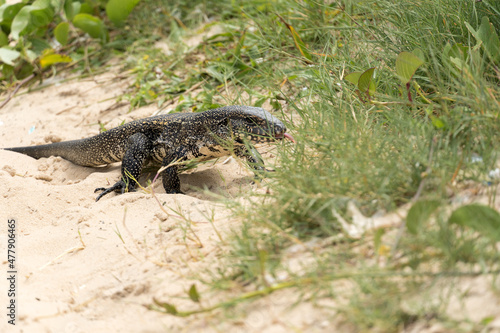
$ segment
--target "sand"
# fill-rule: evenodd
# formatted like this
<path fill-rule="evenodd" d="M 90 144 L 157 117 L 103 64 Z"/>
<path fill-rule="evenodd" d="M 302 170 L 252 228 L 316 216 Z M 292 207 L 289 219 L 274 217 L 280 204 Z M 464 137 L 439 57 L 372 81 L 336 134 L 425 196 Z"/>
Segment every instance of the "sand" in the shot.
<path fill-rule="evenodd" d="M 264 187 L 252 184 L 253 176 L 245 166 L 231 158 L 205 164 L 181 176 L 182 190 L 188 195 L 166 195 L 159 180 L 153 186 L 155 195 L 141 190 L 123 195 L 111 194 L 95 203 L 94 188 L 112 184 L 120 178 L 120 164 L 97 168 L 80 167 L 58 157 L 36 159 L 16 153 L 0 150 L 0 206 L 2 265 L 4 272 L 8 270 L 6 252 L 7 220 L 15 219 L 17 236 L 15 249 L 17 277 L 16 299 L 17 313 L 15 329 L 27 332 L 82 332 L 97 331 L 144 332 L 194 330 L 212 331 L 228 325 L 243 331 L 261 331 L 263 325 L 277 332 L 285 330 L 292 325 L 305 325 L 297 316 L 294 323 L 272 324 L 279 311 L 273 315 L 259 305 L 249 312 L 246 321 L 220 323 L 209 314 L 182 319 L 148 310 L 144 306 L 156 298 L 177 304 L 197 277 L 210 275 L 216 268 L 229 269 L 223 266 L 224 244 L 229 232 L 240 224 L 210 192 L 229 198 L 253 191 L 264 191 Z M 93 78 L 67 80 L 57 77 L 47 80 L 33 92 L 17 94 L 0 112 L 0 138 L 2 147 L 31 145 L 83 138 L 99 133 L 99 121 L 108 129 L 123 122 L 150 116 L 158 111 L 154 105 L 129 112 L 129 103 L 116 103 L 116 97 L 124 93 L 130 82 L 114 68 Z M 318 325 L 320 331 L 325 329 L 324 319 L 306 316 L 308 326 Z M 8 302 L 5 292 L 8 288 L 6 279 L 1 279 L 2 307 Z M 2 315 L 0 332 L 14 329 Z M 196 305 L 181 299 L 180 306 L 195 309 Z M 197 286 L 202 294 L 210 287 L 198 282 Z M 264 149 L 264 159 L 272 159 L 273 155 Z M 147 175 L 140 182 L 146 186 Z"/>
<path fill-rule="evenodd" d="M 58 157 L 35 159 L 16 153 L 0 150 L 0 243 L 3 272 L 9 271 L 6 253 L 8 219 L 16 220 L 16 326 L 8 325 L 6 315 L 0 316 L 0 332 L 161 332 L 281 332 L 300 331 L 311 332 L 354 331 L 336 315 L 333 300 L 317 300 L 324 308 L 307 301 L 291 307 L 299 294 L 294 290 L 280 291 L 256 302 L 240 305 L 241 313 L 234 318 L 226 318 L 217 311 L 185 318 L 179 318 L 148 310 L 144 305 L 151 304 L 153 298 L 174 303 L 182 310 L 198 308 L 185 295 L 194 282 L 200 291 L 205 306 L 230 297 L 228 293 L 217 294 L 210 291 L 210 286 L 199 282 L 200 277 L 208 280 L 216 270 L 230 270 L 225 260 L 229 233 L 242 224 L 210 192 L 225 198 L 241 197 L 266 190 L 265 185 L 252 184 L 253 175 L 246 167 L 232 158 L 205 164 L 181 176 L 182 189 L 188 195 L 166 195 L 159 181 L 153 185 L 155 195 L 141 190 L 123 195 L 111 194 L 95 203 L 94 188 L 113 184 L 120 176 L 120 164 L 99 168 L 80 167 Z M 156 114 L 157 108 L 152 105 L 129 112 L 129 103 L 116 103 L 116 98 L 125 92 L 130 83 L 126 76 L 119 75 L 119 67 L 115 66 L 104 73 L 87 79 L 50 78 L 32 92 L 18 94 L 0 112 L 0 147 L 32 145 L 87 137 L 99 133 L 99 122 L 109 129 L 123 122 Z M 491 316 L 490 331 L 500 330 L 500 304 L 498 296 L 491 291 L 489 277 L 466 278 L 460 282 L 472 296 L 451 302 L 449 315 L 478 321 Z M 440 325 L 429 325 L 419 322 L 407 331 L 446 332 Z M 1 307 L 7 306 L 8 281 L 4 277 L 0 281 Z M 294 253 L 291 259 L 300 268 L 301 256 L 312 258 L 304 249 Z M 274 160 L 272 150 L 264 149 L 264 160 Z M 140 180 L 146 186 L 147 175 Z M 403 220 L 398 218 L 393 225 L 397 225 Z"/>

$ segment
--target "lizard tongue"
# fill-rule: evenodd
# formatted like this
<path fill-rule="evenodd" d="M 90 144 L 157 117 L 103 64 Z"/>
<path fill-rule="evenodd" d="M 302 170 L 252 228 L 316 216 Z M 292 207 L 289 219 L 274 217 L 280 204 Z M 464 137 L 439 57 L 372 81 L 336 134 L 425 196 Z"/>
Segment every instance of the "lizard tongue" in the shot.
<path fill-rule="evenodd" d="M 293 136 L 288 133 L 284 133 L 284 138 L 286 138 L 290 140 L 294 143 L 296 143 L 295 138 L 294 140 Z"/>

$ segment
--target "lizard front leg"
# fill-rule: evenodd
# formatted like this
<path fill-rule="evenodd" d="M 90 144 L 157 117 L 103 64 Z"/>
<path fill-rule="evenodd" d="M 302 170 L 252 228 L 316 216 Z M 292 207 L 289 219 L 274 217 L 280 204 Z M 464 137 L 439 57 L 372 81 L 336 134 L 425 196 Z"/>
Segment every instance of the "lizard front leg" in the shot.
<path fill-rule="evenodd" d="M 261 172 L 266 170 L 264 166 L 264 162 L 261 155 L 253 145 L 246 144 L 248 145 L 238 147 L 235 151 L 235 155 L 241 158 L 246 158 L 249 165 L 253 170 L 256 177 L 259 178 L 261 177 Z"/>
<path fill-rule="evenodd" d="M 172 165 L 167 168 L 161 173 L 163 186 L 167 194 L 184 194 L 180 188 L 180 179 L 178 173 L 178 165 Z M 187 150 L 183 147 L 179 147 L 174 153 L 169 154 L 163 159 L 162 166 L 167 166 L 173 163 L 183 161 L 186 159 Z"/>
<path fill-rule="evenodd" d="M 150 156 L 152 148 L 152 144 L 145 134 L 141 133 L 136 133 L 128 138 L 128 146 L 123 159 L 121 169 L 122 179 L 114 184 L 114 185 L 108 188 L 101 187 L 96 189 L 95 192 L 100 191 L 104 191 L 96 198 L 96 202 L 105 195 L 114 191 L 121 191 L 122 195 L 126 191 L 133 191 L 136 185 L 136 182 L 139 177 L 146 159 Z"/>

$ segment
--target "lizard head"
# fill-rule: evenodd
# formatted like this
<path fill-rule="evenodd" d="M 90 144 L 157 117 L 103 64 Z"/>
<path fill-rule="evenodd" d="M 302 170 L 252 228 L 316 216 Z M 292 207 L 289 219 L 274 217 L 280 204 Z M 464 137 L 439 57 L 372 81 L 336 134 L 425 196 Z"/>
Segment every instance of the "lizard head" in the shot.
<path fill-rule="evenodd" d="M 291 135 L 286 132 L 286 127 L 283 122 L 264 109 L 256 107 L 239 107 L 235 106 L 236 111 L 231 113 L 229 117 L 231 127 L 234 137 L 236 137 L 238 141 L 249 140 L 254 143 L 272 142 L 276 140 L 287 138 L 294 142 L 296 142 Z"/>

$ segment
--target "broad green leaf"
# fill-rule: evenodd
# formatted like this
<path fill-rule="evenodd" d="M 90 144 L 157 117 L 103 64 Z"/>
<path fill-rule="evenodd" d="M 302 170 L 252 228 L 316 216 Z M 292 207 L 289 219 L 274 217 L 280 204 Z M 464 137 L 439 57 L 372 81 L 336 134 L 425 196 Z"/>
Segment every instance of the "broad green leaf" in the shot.
<path fill-rule="evenodd" d="M 50 5 L 55 12 L 59 12 L 63 9 L 64 3 L 66 1 L 62 0 L 49 0 L 50 4 Z"/>
<path fill-rule="evenodd" d="M 200 296 L 198 292 L 195 284 L 192 284 L 192 285 L 189 290 L 188 295 L 189 293 L 189 297 L 193 302 L 197 302 L 197 304 L 200 300 Z"/>
<path fill-rule="evenodd" d="M 1 30 L 0 31 L 0 47 L 8 44 L 8 38 L 6 34 Z"/>
<path fill-rule="evenodd" d="M 89 34 L 93 38 L 101 38 L 102 40 L 106 39 L 107 32 L 105 27 L 102 21 L 98 18 L 94 16 L 87 14 L 77 14 L 73 20 L 73 24 L 78 28 Z"/>
<path fill-rule="evenodd" d="M 33 26 L 30 27 L 30 21 L 31 17 L 30 13 L 32 9 L 32 6 L 25 6 L 20 10 L 14 18 L 12 22 L 11 29 L 11 35 L 14 40 L 18 40 L 19 36 L 25 33 L 29 30 L 34 30 Z"/>
<path fill-rule="evenodd" d="M 471 33 L 476 39 L 478 43 L 482 43 L 482 46 L 491 60 L 495 62 L 499 62 L 500 58 L 500 41 L 495 29 L 493 25 L 489 21 L 488 17 L 484 16 L 482 19 L 480 27 L 477 31 L 472 28 L 468 22 L 464 22 L 466 26 Z"/>
<path fill-rule="evenodd" d="M 2 74 L 4 78 L 10 79 L 15 77 L 14 68 L 14 66 L 9 65 L 0 61 L 0 69 Z"/>
<path fill-rule="evenodd" d="M 38 56 L 33 50 L 29 49 L 27 49 L 26 52 L 26 56 L 30 62 L 34 62 L 35 60 Z M 27 65 L 23 65 L 23 70 L 26 66 Z"/>
<path fill-rule="evenodd" d="M 81 13 L 81 3 L 77 1 L 74 1 L 72 4 L 72 15 L 71 21 L 73 20 L 74 16 L 80 13 Z"/>
<path fill-rule="evenodd" d="M 361 91 L 360 86 L 360 81 L 362 80 L 361 86 L 364 90 L 363 93 L 366 93 L 367 90 L 365 89 L 367 83 L 369 86 L 368 91 L 370 95 L 373 95 L 376 89 L 376 86 L 372 79 L 373 72 L 374 68 L 371 68 L 364 72 L 353 72 L 349 74 L 344 77 L 344 80 L 353 84 Z M 363 77 L 362 79 L 360 78 Z"/>
<path fill-rule="evenodd" d="M 40 9 L 51 8 L 51 1 L 49 0 L 37 0 L 33 2 L 31 6 L 35 9 Z"/>
<path fill-rule="evenodd" d="M 123 25 L 125 21 L 132 11 L 134 7 L 138 4 L 139 0 L 109 0 L 106 6 L 106 11 L 108 18 L 112 21 L 114 25 L 119 27 Z"/>
<path fill-rule="evenodd" d="M 425 55 L 424 53 L 421 49 L 417 48 L 415 49 L 411 52 L 411 53 L 424 62 L 425 62 Z"/>
<path fill-rule="evenodd" d="M 47 25 L 52 21 L 53 13 L 51 9 L 47 8 L 48 9 L 35 9 L 31 10 L 30 15 L 31 15 L 30 22 L 36 27 L 42 27 Z"/>
<path fill-rule="evenodd" d="M 62 22 L 58 24 L 54 30 L 54 35 L 57 41 L 62 45 L 66 45 L 68 41 L 69 33 L 69 23 L 67 22 Z"/>
<path fill-rule="evenodd" d="M 434 200 L 421 200 L 412 205 L 408 213 L 406 220 L 406 226 L 408 230 L 411 234 L 418 234 L 424 227 L 424 225 L 428 220 L 432 214 L 439 206 L 441 202 Z"/>
<path fill-rule="evenodd" d="M 372 67 L 361 74 L 358 81 L 358 88 L 362 93 L 366 93 L 368 92 L 372 96 L 375 90 L 375 86 L 372 80 L 375 67 Z"/>
<path fill-rule="evenodd" d="M 432 123 L 436 129 L 442 129 L 446 127 L 446 123 L 441 119 L 431 114 L 430 117 Z"/>
<path fill-rule="evenodd" d="M 45 40 L 40 38 L 30 36 L 26 39 L 31 43 L 31 50 L 33 50 L 37 55 L 41 55 L 44 51 L 48 49 L 52 49 L 51 45 Z"/>
<path fill-rule="evenodd" d="M 14 18 L 11 25 L 11 35 L 14 40 L 18 40 L 21 35 L 27 34 L 35 30 L 36 28 L 48 25 L 52 20 L 54 13 L 49 0 L 37 0 L 31 5 L 22 7 Z"/>
<path fill-rule="evenodd" d="M 448 53 L 449 58 L 457 58 L 462 60 L 465 61 L 468 59 L 469 55 L 468 51 L 468 47 L 464 46 L 460 43 L 457 43 L 452 46 L 451 47 Z"/>
<path fill-rule="evenodd" d="M 77 1 L 69 0 L 65 0 L 63 8 L 64 8 L 64 13 L 68 21 L 72 21 L 75 15 L 79 14 L 80 13 L 81 3 Z"/>
<path fill-rule="evenodd" d="M 89 14 L 89 15 L 93 14 L 93 8 L 86 2 L 82 3 L 80 5 L 79 13 L 85 14 Z"/>
<path fill-rule="evenodd" d="M 448 223 L 457 225 L 470 227 L 483 235 L 488 237 L 495 241 L 500 241 L 500 213 L 493 209 L 487 206 L 478 204 L 469 204 L 456 209 L 449 218 Z"/>
<path fill-rule="evenodd" d="M 14 61 L 20 56 L 20 52 L 6 48 L 7 47 L 4 47 L 0 48 L 0 61 L 12 66 L 14 66 Z"/>
<path fill-rule="evenodd" d="M 396 73 L 398 77 L 402 82 L 403 84 L 407 84 L 411 79 L 417 70 L 424 62 L 419 58 L 415 55 L 409 52 L 401 52 L 398 56 L 396 60 Z"/>
<path fill-rule="evenodd" d="M 5 4 L 1 5 L 0 8 L 0 25 L 4 26 L 7 30 L 6 31 L 10 30 L 12 21 L 17 14 L 20 10 L 20 9 L 26 5 L 25 3 L 18 3 L 16 4 L 11 4 L 13 5 Z"/>
<path fill-rule="evenodd" d="M 71 57 L 65 55 L 57 54 L 52 53 L 52 54 L 45 55 L 40 58 L 40 64 L 42 68 L 45 68 L 51 65 L 59 63 L 67 63 L 72 61 Z"/>
<path fill-rule="evenodd" d="M 31 5 L 31 9 L 30 13 L 31 17 L 31 23 L 36 27 L 40 27 L 48 25 L 51 22 L 54 15 L 54 11 L 51 5 L 50 0 L 37 0 Z"/>
<path fill-rule="evenodd" d="M 359 78 L 363 72 L 354 72 L 347 74 L 344 78 L 344 80 L 353 84 L 357 87 L 358 86 Z"/>
<path fill-rule="evenodd" d="M 352 72 L 344 77 L 344 80 L 349 82 L 357 86 L 358 86 L 359 79 L 363 72 Z"/>
<path fill-rule="evenodd" d="M 64 3 L 64 13 L 68 21 L 72 21 L 74 17 L 76 14 L 74 13 L 73 2 L 72 0 L 65 0 Z"/>
<path fill-rule="evenodd" d="M 500 58 L 500 41 L 496 31 L 492 23 L 490 23 L 488 17 L 484 16 L 480 27 L 478 31 L 478 36 L 482 42 L 487 54 L 493 61 L 498 62 Z"/>

